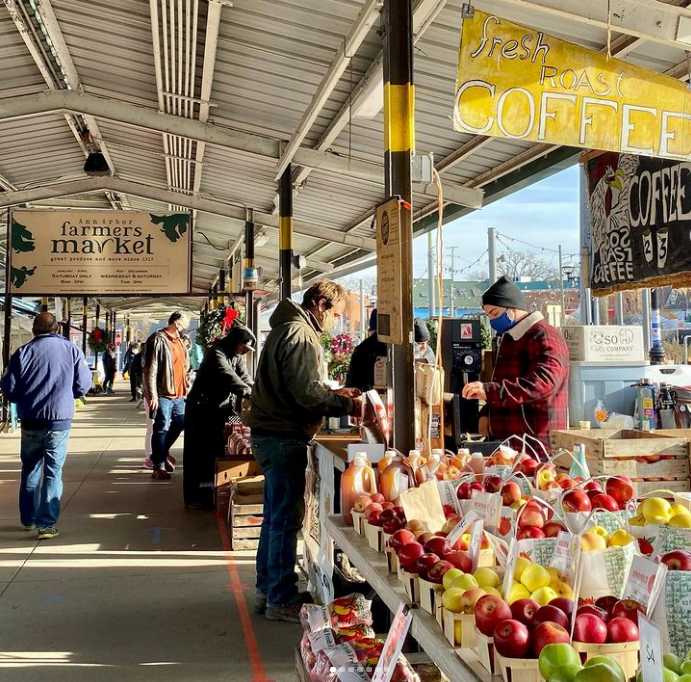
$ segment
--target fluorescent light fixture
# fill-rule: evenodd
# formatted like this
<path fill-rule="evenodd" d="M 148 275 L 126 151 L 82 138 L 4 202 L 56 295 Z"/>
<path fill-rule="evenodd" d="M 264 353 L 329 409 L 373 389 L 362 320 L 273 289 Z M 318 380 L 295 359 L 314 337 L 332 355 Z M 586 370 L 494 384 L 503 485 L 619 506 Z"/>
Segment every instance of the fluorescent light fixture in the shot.
<path fill-rule="evenodd" d="M 260 248 L 264 246 L 268 243 L 269 239 L 268 235 L 261 233 L 255 236 L 254 244 L 255 248 Z"/>
<path fill-rule="evenodd" d="M 379 113 L 383 107 L 384 88 L 383 81 L 380 77 L 372 77 L 364 87 L 361 95 L 353 108 L 353 116 L 357 118 L 374 119 Z"/>

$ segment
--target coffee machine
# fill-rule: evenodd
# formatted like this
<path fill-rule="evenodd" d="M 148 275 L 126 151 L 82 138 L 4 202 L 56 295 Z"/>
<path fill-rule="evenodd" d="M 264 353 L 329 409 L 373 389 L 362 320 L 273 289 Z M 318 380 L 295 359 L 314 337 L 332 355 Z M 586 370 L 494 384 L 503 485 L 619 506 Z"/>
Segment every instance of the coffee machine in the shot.
<path fill-rule="evenodd" d="M 464 385 L 479 380 L 482 368 L 481 322 L 477 316 L 466 318 L 444 318 L 441 335 L 441 350 L 444 373 L 444 392 L 451 395 L 451 399 L 445 401 L 445 437 L 447 447 L 454 450 L 459 447 L 469 433 L 474 434 L 478 433 L 479 408 L 477 400 L 465 400 L 461 395 Z"/>

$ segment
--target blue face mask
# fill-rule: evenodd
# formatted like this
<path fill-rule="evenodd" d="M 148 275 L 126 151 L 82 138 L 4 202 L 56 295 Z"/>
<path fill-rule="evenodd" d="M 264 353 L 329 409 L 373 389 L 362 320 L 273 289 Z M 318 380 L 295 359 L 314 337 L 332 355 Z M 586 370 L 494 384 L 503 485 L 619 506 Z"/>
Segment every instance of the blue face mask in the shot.
<path fill-rule="evenodd" d="M 503 314 L 496 318 L 490 320 L 490 325 L 495 332 L 500 335 L 504 333 L 514 325 L 514 319 L 510 318 L 506 310 Z"/>

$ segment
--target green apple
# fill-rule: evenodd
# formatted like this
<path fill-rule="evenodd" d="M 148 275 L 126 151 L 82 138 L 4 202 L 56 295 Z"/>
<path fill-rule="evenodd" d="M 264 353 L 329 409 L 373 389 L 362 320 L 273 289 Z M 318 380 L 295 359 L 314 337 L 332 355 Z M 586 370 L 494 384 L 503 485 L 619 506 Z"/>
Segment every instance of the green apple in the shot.
<path fill-rule="evenodd" d="M 443 586 L 446 591 L 451 588 L 453 582 L 463 574 L 461 570 L 457 568 L 452 568 L 445 573 L 443 577 Z"/>
<path fill-rule="evenodd" d="M 549 682 L 574 682 L 576 675 L 584 667 L 580 664 L 574 664 L 570 663 L 557 668 L 549 679 Z"/>
<path fill-rule="evenodd" d="M 614 667 L 605 663 L 599 663 L 587 666 L 577 673 L 574 682 L 626 682 L 626 678 L 621 676 L 618 670 Z"/>
<path fill-rule="evenodd" d="M 679 675 L 673 671 L 667 668 L 663 668 L 663 676 L 664 682 L 678 682 Z"/>
<path fill-rule="evenodd" d="M 681 670 L 681 666 L 683 662 L 681 658 L 671 653 L 665 653 L 663 656 L 663 667 L 668 669 L 678 674 L 679 674 Z"/>
<path fill-rule="evenodd" d="M 691 674 L 691 660 L 687 660 L 682 663 L 680 670 L 681 675 L 686 675 Z"/>
<path fill-rule="evenodd" d="M 562 667 L 569 665 L 576 665 L 580 666 L 580 658 L 578 653 L 569 644 L 563 643 L 556 643 L 545 646 L 540 653 L 538 664 L 540 673 L 545 680 L 551 681 L 553 674 Z"/>
<path fill-rule="evenodd" d="M 608 665 L 616 670 L 619 674 L 623 680 L 626 680 L 626 675 L 623 669 L 619 663 L 615 660 L 607 656 L 602 655 L 598 655 L 591 658 L 585 663 L 585 667 L 590 667 L 594 665 L 603 664 Z"/>
<path fill-rule="evenodd" d="M 453 581 L 451 587 L 460 589 L 467 590 L 479 587 L 478 583 L 473 575 L 468 573 L 464 573 Z"/>
<path fill-rule="evenodd" d="M 678 678 L 677 682 L 691 682 L 691 674 L 683 674 Z"/>

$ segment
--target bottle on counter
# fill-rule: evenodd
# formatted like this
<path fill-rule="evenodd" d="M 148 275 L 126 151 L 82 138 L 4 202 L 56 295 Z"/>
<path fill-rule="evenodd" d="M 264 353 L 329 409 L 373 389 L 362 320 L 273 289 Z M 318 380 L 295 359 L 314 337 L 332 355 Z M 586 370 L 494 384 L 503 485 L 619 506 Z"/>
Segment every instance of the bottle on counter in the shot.
<path fill-rule="evenodd" d="M 341 505 L 341 509 L 344 521 L 348 526 L 353 524 L 351 512 L 356 499 L 362 495 L 371 495 L 377 492 L 377 487 L 375 474 L 373 469 L 370 465 L 365 453 L 356 453 L 355 457 L 350 463 L 348 467 L 341 477 L 340 495 Z"/>
<path fill-rule="evenodd" d="M 418 485 L 433 479 L 436 478 L 436 474 L 444 454 L 443 450 L 433 449 L 428 460 L 428 461 L 415 472 L 416 478 Z"/>
<path fill-rule="evenodd" d="M 485 468 L 485 459 L 484 455 L 480 452 L 476 452 L 471 455 L 468 464 L 472 471 L 479 475 L 484 474 Z"/>
<path fill-rule="evenodd" d="M 407 462 L 403 462 L 403 458 L 396 454 L 389 465 L 384 471 L 380 478 L 380 492 L 384 496 L 385 500 L 396 503 L 401 493 L 409 488 L 414 486 L 413 478 L 415 474 Z"/>
<path fill-rule="evenodd" d="M 394 457 L 396 457 L 396 451 L 392 450 L 387 450 L 384 454 L 383 458 L 379 461 L 377 466 L 379 477 L 385 470 L 391 463 Z"/>
<path fill-rule="evenodd" d="M 407 460 L 409 465 L 411 466 L 414 471 L 416 471 L 424 464 L 424 460 L 419 450 L 410 450 Z"/>

